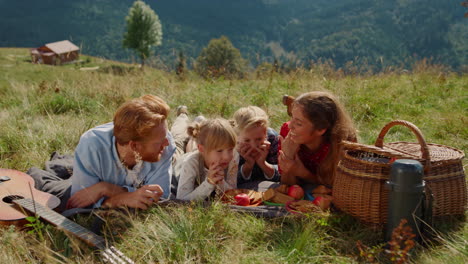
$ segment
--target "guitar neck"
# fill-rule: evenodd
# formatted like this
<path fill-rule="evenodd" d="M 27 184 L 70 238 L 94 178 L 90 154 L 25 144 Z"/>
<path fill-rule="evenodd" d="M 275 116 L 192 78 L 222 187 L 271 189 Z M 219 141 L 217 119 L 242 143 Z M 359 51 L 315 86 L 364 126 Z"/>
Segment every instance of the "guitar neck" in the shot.
<path fill-rule="evenodd" d="M 14 203 L 22 207 L 28 211 L 37 215 L 44 219 L 46 221 L 68 232 L 72 233 L 81 239 L 95 247 L 102 250 L 106 250 L 106 242 L 103 237 L 99 236 L 67 218 L 56 212 L 38 203 L 35 203 L 32 199 L 26 198 L 12 200 Z"/>

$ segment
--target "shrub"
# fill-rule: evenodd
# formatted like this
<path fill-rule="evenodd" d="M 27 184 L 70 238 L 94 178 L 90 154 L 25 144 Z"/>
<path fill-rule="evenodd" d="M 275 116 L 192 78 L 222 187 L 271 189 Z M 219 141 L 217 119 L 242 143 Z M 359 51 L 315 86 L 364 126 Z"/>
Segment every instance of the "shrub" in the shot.
<path fill-rule="evenodd" d="M 213 39 L 209 42 L 208 46 L 203 49 L 196 61 L 195 70 L 202 76 L 206 78 L 217 78 L 223 76 L 227 78 L 237 78 L 242 76 L 246 66 L 246 62 L 242 57 L 240 51 L 234 47 L 230 40 L 225 35 L 218 39 Z"/>

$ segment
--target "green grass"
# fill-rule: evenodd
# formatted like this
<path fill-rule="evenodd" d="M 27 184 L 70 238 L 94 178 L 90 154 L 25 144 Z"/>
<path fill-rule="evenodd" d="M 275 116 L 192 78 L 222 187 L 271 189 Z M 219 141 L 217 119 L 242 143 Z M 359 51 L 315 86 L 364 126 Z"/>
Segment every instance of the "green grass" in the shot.
<path fill-rule="evenodd" d="M 300 69 L 287 74 L 265 73 L 257 76 L 253 73 L 241 80 L 205 80 L 190 72 L 183 81 L 174 74 L 147 68 L 143 71 L 137 66 L 83 56 L 83 63 L 57 67 L 31 64 L 27 49 L 1 49 L 0 56 L 0 167 L 25 171 L 32 166 L 42 167 L 53 151 L 72 153 L 82 133 L 93 126 L 110 121 L 116 108 L 127 99 L 149 93 L 162 96 L 174 110 L 180 104 L 187 105 L 191 115 L 220 116 L 228 118 L 240 107 L 252 104 L 260 106 L 269 113 L 272 128 L 278 129 L 288 118 L 281 100 L 283 94 L 295 95 L 314 90 L 328 90 L 339 96 L 351 114 L 359 131 L 361 143 L 373 144 L 381 128 L 389 121 L 403 119 L 412 122 L 421 129 L 427 142 L 447 145 L 466 151 L 468 147 L 468 79 L 467 75 L 443 71 L 442 67 L 424 64 L 419 65 L 412 71 L 397 70 L 373 76 L 359 75 L 347 76 L 324 65 L 316 65 L 312 70 Z M 270 220 L 232 212 L 220 203 L 206 208 L 199 205 L 157 208 L 134 215 L 119 215 L 106 218 L 105 237 L 138 263 L 172 262 L 231 263 L 351 263 L 360 261 L 356 240 L 374 249 L 384 242 L 382 233 L 370 229 L 348 216 L 340 214 L 311 215 L 303 218 L 289 217 Z M 0 263 L 96 263 L 100 261 L 87 246 L 48 225 L 42 241 L 35 235 L 7 227 L 0 229 Z M 438 227 L 440 234 L 431 247 L 415 249 L 410 260 L 417 263 L 468 263 L 468 225 L 463 221 L 451 219 Z M 415 136 L 405 128 L 394 128 L 387 135 L 384 141 L 416 141 Z M 391 262 L 385 254 L 376 254 L 377 261 L 385 263 Z M 76 220 L 89 228 L 91 219 L 81 216 Z M 96 70 L 80 71 L 80 67 L 100 67 Z M 174 119 L 176 113 L 171 113 L 170 121 Z"/>

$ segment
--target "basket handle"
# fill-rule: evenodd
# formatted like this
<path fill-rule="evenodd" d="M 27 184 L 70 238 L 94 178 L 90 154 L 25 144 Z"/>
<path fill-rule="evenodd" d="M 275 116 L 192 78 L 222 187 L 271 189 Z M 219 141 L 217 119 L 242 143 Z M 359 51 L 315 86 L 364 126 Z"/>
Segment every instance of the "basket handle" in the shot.
<path fill-rule="evenodd" d="M 419 128 L 410 122 L 403 120 L 394 120 L 385 125 L 382 129 L 375 143 L 375 147 L 383 148 L 383 146 L 384 138 L 388 131 L 394 126 L 399 125 L 407 127 L 415 134 L 421 147 L 422 159 L 425 160 L 425 170 L 429 170 L 430 160 L 430 155 L 428 146 Z"/>

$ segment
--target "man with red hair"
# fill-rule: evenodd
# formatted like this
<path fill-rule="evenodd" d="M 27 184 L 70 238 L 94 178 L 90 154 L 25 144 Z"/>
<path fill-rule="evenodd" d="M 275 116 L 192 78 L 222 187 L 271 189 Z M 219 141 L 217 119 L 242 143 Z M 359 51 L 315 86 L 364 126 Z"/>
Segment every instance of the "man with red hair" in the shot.
<path fill-rule="evenodd" d="M 147 209 L 153 202 L 158 201 L 161 196 L 167 198 L 170 193 L 171 173 L 172 169 L 171 162 L 175 147 L 171 134 L 167 130 L 166 120 L 170 109 L 168 105 L 159 97 L 152 95 L 145 95 L 125 103 L 118 109 L 112 122 L 94 128 L 83 134 L 76 149 L 71 180 L 71 196 L 67 204 L 67 208 L 84 207 L 93 206 L 118 207 L 125 206 L 134 208 Z"/>
<path fill-rule="evenodd" d="M 98 126 L 87 131 L 81 137 L 73 158 L 73 175 L 67 179 L 45 171 L 31 170 L 37 188 L 58 196 L 62 201 L 60 210 L 73 208 L 124 207 L 146 209 L 161 197 L 168 198 L 170 194 L 170 190 L 172 170 L 172 157 L 175 151 L 175 146 L 172 136 L 168 130 L 166 121 L 170 108 L 161 98 L 153 95 L 145 95 L 129 101 L 120 106 L 115 114 L 112 122 Z"/>

